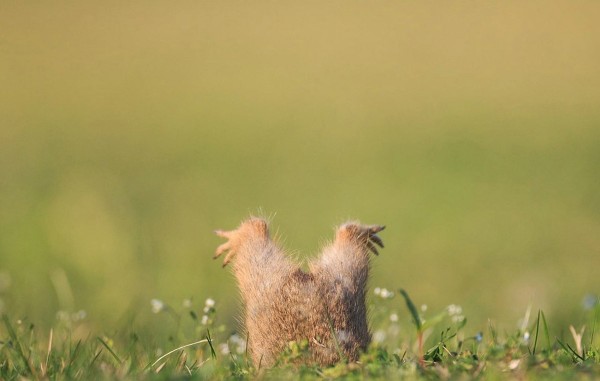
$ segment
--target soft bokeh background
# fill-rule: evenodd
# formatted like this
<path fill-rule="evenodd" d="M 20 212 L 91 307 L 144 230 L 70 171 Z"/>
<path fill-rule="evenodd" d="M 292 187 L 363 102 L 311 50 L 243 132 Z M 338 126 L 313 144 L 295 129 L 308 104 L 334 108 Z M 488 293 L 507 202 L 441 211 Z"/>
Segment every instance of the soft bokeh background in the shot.
<path fill-rule="evenodd" d="M 282 244 L 301 258 L 311 258 L 333 233 L 333 226 L 350 217 L 389 226 L 382 235 L 387 246 L 374 262 L 371 286 L 407 289 L 416 302 L 436 311 L 451 303 L 462 305 L 472 330 L 482 330 L 490 317 L 511 327 L 529 306 L 542 309 L 556 325 L 579 322 L 584 295 L 600 293 L 600 5 L 594 1 L 518 2 L 366 2 L 126 2 L 4 2 L 0 7 L 0 264 L 2 309 L 12 315 L 27 316 L 41 325 L 53 324 L 57 310 L 86 310 L 90 321 L 105 330 L 129 313 L 147 318 L 152 297 L 179 307 L 183 298 L 216 298 L 223 318 L 233 322 L 238 302 L 233 278 L 210 258 L 219 241 L 211 232 L 216 228 L 232 228 L 252 212 L 274 217 L 272 228 L 282 236 Z"/>

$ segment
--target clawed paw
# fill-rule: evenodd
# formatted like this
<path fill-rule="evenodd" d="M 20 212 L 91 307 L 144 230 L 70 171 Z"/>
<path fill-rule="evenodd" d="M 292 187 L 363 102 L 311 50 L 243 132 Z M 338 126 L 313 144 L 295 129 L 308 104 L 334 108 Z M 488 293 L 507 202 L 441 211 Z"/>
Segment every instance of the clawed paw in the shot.
<path fill-rule="evenodd" d="M 235 233 L 235 231 L 231 231 L 215 230 L 215 234 L 221 237 L 228 239 L 228 241 L 218 246 L 213 259 L 216 259 L 224 253 L 226 253 L 223 263 L 224 268 L 233 258 L 237 251 L 233 249 L 231 238 Z"/>
<path fill-rule="evenodd" d="M 376 255 L 380 254 L 378 253 L 377 246 L 383 249 L 384 245 L 382 239 L 376 234 L 385 229 L 385 226 L 379 225 L 362 225 L 354 223 L 346 223 L 339 228 L 338 233 L 338 239 L 351 239 L 363 244 L 372 252 Z"/>
<path fill-rule="evenodd" d="M 223 263 L 224 268 L 233 258 L 237 253 L 241 244 L 247 239 L 264 238 L 268 238 L 268 228 L 267 223 L 265 220 L 258 218 L 252 218 L 242 223 L 237 229 L 229 231 L 217 230 L 214 232 L 218 237 L 226 238 L 228 241 L 218 246 L 213 259 L 217 258 L 223 254 L 226 253 Z"/>

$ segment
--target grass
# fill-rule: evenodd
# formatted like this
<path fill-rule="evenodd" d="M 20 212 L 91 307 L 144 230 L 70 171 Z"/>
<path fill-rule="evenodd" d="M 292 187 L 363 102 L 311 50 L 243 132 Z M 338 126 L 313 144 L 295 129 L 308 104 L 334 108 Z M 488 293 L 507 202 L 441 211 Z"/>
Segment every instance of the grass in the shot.
<path fill-rule="evenodd" d="M 76 379 L 253 379 L 259 376 L 264 379 L 355 379 L 359 378 L 450 379 L 474 378 L 485 379 L 588 379 L 600 375 L 600 347 L 596 333 L 600 312 L 599 303 L 584 313 L 589 322 L 579 332 L 571 326 L 569 331 L 557 326 L 552 331 L 541 309 L 533 317 L 528 310 L 518 329 L 500 334 L 491 321 L 484 331 L 475 331 L 469 326 L 460 306 L 452 305 L 432 316 L 424 312 L 426 307 L 417 308 L 405 290 L 399 290 L 408 308 L 396 313 L 401 302 L 394 292 L 385 290 L 372 298 L 371 306 L 373 342 L 357 363 L 342 362 L 327 368 L 298 364 L 294 360 L 300 358 L 308 347 L 306 342 L 291 342 L 281 355 L 278 365 L 271 369 L 258 369 L 249 362 L 244 339 L 219 322 L 214 301 L 205 303 L 204 307 L 187 304 L 179 312 L 163 303 L 161 308 L 152 310 L 169 335 L 161 344 L 156 335 L 131 323 L 118 332 L 110 334 L 90 331 L 83 337 L 76 337 L 80 327 L 86 324 L 86 319 L 62 320 L 47 332 L 42 332 L 30 321 L 3 316 L 0 331 L 0 380 L 15 380 L 24 378 L 57 380 Z M 208 319 L 198 319 L 199 312 Z"/>

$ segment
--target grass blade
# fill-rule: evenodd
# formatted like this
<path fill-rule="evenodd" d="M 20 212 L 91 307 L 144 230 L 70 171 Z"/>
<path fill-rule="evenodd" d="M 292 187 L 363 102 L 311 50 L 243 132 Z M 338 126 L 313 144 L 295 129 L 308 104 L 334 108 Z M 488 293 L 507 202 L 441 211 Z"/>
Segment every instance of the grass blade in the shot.
<path fill-rule="evenodd" d="M 541 312 L 541 310 L 538 310 L 538 314 L 536 322 L 535 336 L 533 350 L 532 354 L 535 355 L 537 347 L 538 338 L 540 322 Z"/>
<path fill-rule="evenodd" d="M 120 365 L 123 362 L 119 357 L 102 338 L 98 337 L 97 338 L 102 344 L 116 360 Z"/>
<path fill-rule="evenodd" d="M 12 326 L 8 317 L 5 313 L 3 319 L 4 323 L 9 334 L 10 339 L 14 342 L 14 347 L 18 355 L 25 364 L 29 373 L 33 376 L 37 375 L 33 366 L 29 358 L 25 354 L 16 332 Z"/>
<path fill-rule="evenodd" d="M 72 351 L 70 349 L 69 352 L 69 362 L 67 368 L 68 370 L 71 367 L 77 356 L 79 348 L 80 348 L 81 340 L 81 339 L 77 341 L 77 343 Z"/>
<path fill-rule="evenodd" d="M 569 352 L 574 356 L 574 360 L 577 358 L 581 360 L 581 361 L 585 361 L 585 359 L 576 352 L 568 343 L 566 344 L 563 343 L 560 339 L 556 338 L 556 339 L 559 344 L 565 351 Z"/>
<path fill-rule="evenodd" d="M 540 314 L 542 319 L 543 326 L 545 338 L 546 338 L 547 350 L 550 350 L 551 348 L 551 344 L 549 331 L 544 312 L 540 310 Z"/>
<path fill-rule="evenodd" d="M 50 354 L 52 350 L 53 336 L 53 329 L 50 329 L 50 331 L 48 343 L 47 355 L 45 361 L 42 374 L 44 376 L 47 374 L 49 361 L 50 357 Z"/>
<path fill-rule="evenodd" d="M 593 345 L 595 334 L 597 323 L 600 312 L 600 298 L 598 298 L 596 302 L 594 314 L 594 320 L 592 325 L 592 329 L 590 339 L 590 349 Z"/>
<path fill-rule="evenodd" d="M 208 340 L 207 339 L 203 339 L 198 341 L 181 346 L 172 350 L 161 356 L 152 363 L 144 368 L 147 369 L 153 367 L 159 362 L 166 357 L 179 350 L 195 345 L 208 342 Z"/>
<path fill-rule="evenodd" d="M 93 358 L 88 367 L 89 368 L 91 368 L 96 361 L 99 357 L 102 352 L 102 348 L 100 348 L 100 349 Z"/>
<path fill-rule="evenodd" d="M 422 323 L 421 319 L 417 310 L 417 309 L 406 291 L 404 289 L 400 289 L 399 292 L 401 293 L 405 300 L 407 307 L 409 310 L 413 318 L 416 327 L 419 332 L 421 331 Z"/>
<path fill-rule="evenodd" d="M 211 354 L 211 356 L 213 360 L 216 359 L 216 353 L 212 343 L 212 339 L 210 335 L 210 331 L 208 328 L 207 331 L 206 339 L 208 342 L 210 348 Z"/>

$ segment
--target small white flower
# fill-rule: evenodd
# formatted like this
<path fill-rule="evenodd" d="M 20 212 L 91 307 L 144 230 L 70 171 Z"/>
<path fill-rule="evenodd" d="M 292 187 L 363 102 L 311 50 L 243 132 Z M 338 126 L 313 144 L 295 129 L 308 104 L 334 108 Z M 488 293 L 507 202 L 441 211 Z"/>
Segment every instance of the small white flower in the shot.
<path fill-rule="evenodd" d="M 381 330 L 378 330 L 373 333 L 373 337 L 372 338 L 374 343 L 381 343 L 385 340 L 386 336 L 386 335 L 385 331 Z"/>
<path fill-rule="evenodd" d="M 230 352 L 229 345 L 226 343 L 222 343 L 218 345 L 218 349 L 221 354 L 224 355 L 228 355 Z"/>
<path fill-rule="evenodd" d="M 530 337 L 530 333 L 527 331 L 525 331 L 523 335 L 523 337 L 524 341 L 528 341 Z"/>
<path fill-rule="evenodd" d="M 236 349 L 236 351 L 238 354 L 242 354 L 245 353 L 246 349 L 246 344 L 244 340 L 243 343 L 239 344 Z"/>
<path fill-rule="evenodd" d="M 429 307 L 425 304 L 422 304 L 421 306 L 421 310 L 422 312 L 426 312 L 428 308 Z"/>
<path fill-rule="evenodd" d="M 209 308 L 213 308 L 214 307 L 216 302 L 215 301 L 215 300 L 211 298 L 207 298 L 205 302 L 205 306 Z"/>
<path fill-rule="evenodd" d="M 235 344 L 235 349 L 236 353 L 241 354 L 245 353 L 246 349 L 246 340 L 241 337 L 237 334 L 234 334 L 230 336 L 229 340 L 234 346 Z"/>
<path fill-rule="evenodd" d="M 381 294 L 381 288 L 377 287 L 374 290 L 374 294 L 378 296 L 382 295 Z"/>
<path fill-rule="evenodd" d="M 207 315 L 203 315 L 201 320 L 201 324 L 203 325 L 207 325 L 209 322 L 209 317 Z"/>
<path fill-rule="evenodd" d="M 61 310 L 56 313 L 56 319 L 60 321 L 69 322 L 71 317 L 69 313 L 65 311 Z M 18 320 L 17 322 L 19 324 L 20 324 Z"/>
<path fill-rule="evenodd" d="M 83 320 L 87 317 L 87 315 L 86 311 L 82 310 L 80 310 L 75 313 L 72 314 L 72 320 L 75 322 Z"/>
<path fill-rule="evenodd" d="M 465 318 L 462 314 L 462 307 L 458 305 L 452 304 L 447 307 L 448 316 L 449 315 L 450 316 L 452 321 L 456 323 L 462 322 Z"/>
<path fill-rule="evenodd" d="M 387 290 L 386 288 L 382 288 L 381 290 L 380 288 L 379 296 L 384 299 L 388 299 L 393 297 L 395 292 Z"/>
<path fill-rule="evenodd" d="M 398 322 L 398 315 L 396 313 L 392 313 L 389 318 L 391 322 Z"/>
<path fill-rule="evenodd" d="M 151 303 L 152 312 L 156 314 L 157 314 L 165 309 L 165 305 L 161 300 L 157 299 L 152 299 L 150 303 Z"/>
<path fill-rule="evenodd" d="M 452 304 L 447 307 L 447 311 L 450 316 L 462 315 L 462 307 L 458 305 Z"/>

